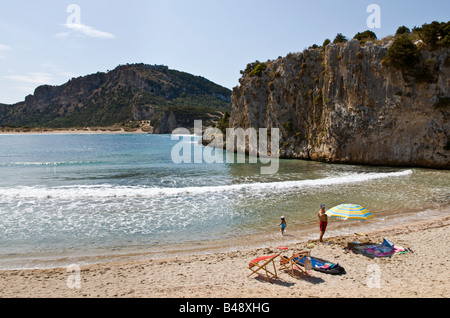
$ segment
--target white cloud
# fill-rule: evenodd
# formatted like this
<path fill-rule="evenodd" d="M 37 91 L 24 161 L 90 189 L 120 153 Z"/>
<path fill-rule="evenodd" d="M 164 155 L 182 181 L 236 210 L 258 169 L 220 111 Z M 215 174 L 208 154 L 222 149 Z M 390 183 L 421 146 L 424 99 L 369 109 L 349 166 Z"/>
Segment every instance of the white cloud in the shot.
<path fill-rule="evenodd" d="M 112 39 L 117 38 L 113 34 L 95 29 L 95 28 L 85 25 L 81 24 L 69 23 L 62 25 L 66 28 L 69 29 L 69 32 L 63 32 L 56 34 L 57 37 L 62 38 L 66 38 L 74 34 L 82 35 L 94 38 Z"/>
<path fill-rule="evenodd" d="M 12 50 L 12 48 L 10 46 L 3 44 L 0 43 L 0 52 L 4 52 Z M 3 55 L 0 55 L 0 60 L 4 60 L 8 58 L 7 57 Z"/>
<path fill-rule="evenodd" d="M 51 84 L 53 79 L 51 74 L 47 73 L 28 73 L 28 75 L 12 75 L 4 76 L 8 79 L 19 82 L 28 84 L 41 85 L 47 84 Z"/>
<path fill-rule="evenodd" d="M 0 51 L 7 51 L 12 50 L 10 49 L 12 48 L 7 45 L 1 44 L 0 42 Z"/>

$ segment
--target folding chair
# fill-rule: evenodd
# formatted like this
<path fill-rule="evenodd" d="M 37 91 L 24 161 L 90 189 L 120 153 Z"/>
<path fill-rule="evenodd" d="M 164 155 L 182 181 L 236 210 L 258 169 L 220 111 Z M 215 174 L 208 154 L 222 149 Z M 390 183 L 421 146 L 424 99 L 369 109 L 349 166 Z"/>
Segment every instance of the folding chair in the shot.
<path fill-rule="evenodd" d="M 305 261 L 309 254 L 309 252 L 298 252 L 300 253 L 295 253 L 290 257 L 285 256 L 281 256 L 279 270 L 286 270 L 290 271 L 293 276 L 295 276 L 294 267 L 295 266 L 299 271 L 303 273 L 307 276 L 309 276 L 309 275 L 306 269 L 307 268 L 303 269 L 297 266 L 296 262 L 300 260 L 301 260 Z"/>
<path fill-rule="evenodd" d="M 278 277 L 274 261 L 281 253 L 278 253 L 278 254 L 267 256 L 260 257 L 255 259 L 249 263 L 249 269 L 253 272 L 247 277 L 249 277 L 254 274 L 261 274 L 260 270 L 265 273 L 265 276 L 269 283 L 270 281 L 271 283 L 271 278 L 278 278 Z M 273 266 L 273 273 L 272 271 L 268 269 L 268 267 L 271 262 Z"/>

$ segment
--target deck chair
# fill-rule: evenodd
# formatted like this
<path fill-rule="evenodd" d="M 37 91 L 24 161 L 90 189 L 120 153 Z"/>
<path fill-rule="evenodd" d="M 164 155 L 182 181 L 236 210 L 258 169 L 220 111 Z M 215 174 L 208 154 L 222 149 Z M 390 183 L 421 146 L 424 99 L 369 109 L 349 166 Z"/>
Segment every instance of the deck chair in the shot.
<path fill-rule="evenodd" d="M 299 259 L 303 259 L 305 261 L 309 254 L 309 252 L 298 252 L 300 253 L 295 253 L 290 257 L 285 256 L 281 256 L 279 270 L 288 270 L 294 276 L 296 276 L 294 270 L 294 266 L 301 272 L 307 276 L 309 276 L 309 275 L 306 268 L 305 269 L 298 267 L 296 263 Z"/>
<path fill-rule="evenodd" d="M 264 273 L 266 278 L 268 282 L 271 282 L 271 278 L 278 278 L 278 277 L 274 261 L 281 253 L 279 253 L 274 255 L 261 257 L 255 259 L 249 263 L 249 269 L 253 272 L 247 277 L 249 277 L 254 274 L 260 274 Z M 272 271 L 268 269 L 268 267 L 272 262 L 273 268 L 273 273 Z"/>

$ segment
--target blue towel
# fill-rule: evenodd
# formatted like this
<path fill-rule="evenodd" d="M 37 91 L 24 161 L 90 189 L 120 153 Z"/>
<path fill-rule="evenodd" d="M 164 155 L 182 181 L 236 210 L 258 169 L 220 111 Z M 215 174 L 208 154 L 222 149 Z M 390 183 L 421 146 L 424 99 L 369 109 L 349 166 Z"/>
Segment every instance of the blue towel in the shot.
<path fill-rule="evenodd" d="M 315 258 L 311 257 L 311 264 L 313 268 L 328 268 L 330 269 L 334 267 L 335 265 L 335 264 L 325 261 L 319 260 Z M 302 265 L 304 265 L 303 262 L 303 258 L 295 258 L 294 261 Z"/>

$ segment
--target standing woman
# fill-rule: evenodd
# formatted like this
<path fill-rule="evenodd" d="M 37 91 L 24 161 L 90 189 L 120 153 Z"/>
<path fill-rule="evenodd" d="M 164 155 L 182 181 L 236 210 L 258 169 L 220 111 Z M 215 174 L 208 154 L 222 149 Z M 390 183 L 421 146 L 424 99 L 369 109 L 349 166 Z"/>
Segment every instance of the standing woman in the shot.
<path fill-rule="evenodd" d="M 328 217 L 325 213 L 325 206 L 326 205 L 322 204 L 318 213 L 319 220 L 320 222 L 319 227 L 320 225 L 320 235 L 319 242 L 323 242 L 323 237 L 325 233 L 327 227 L 328 221 Z"/>
<path fill-rule="evenodd" d="M 281 216 L 281 223 L 279 225 L 281 229 L 281 234 L 284 235 L 285 230 L 287 226 L 286 221 L 284 216 Z"/>

